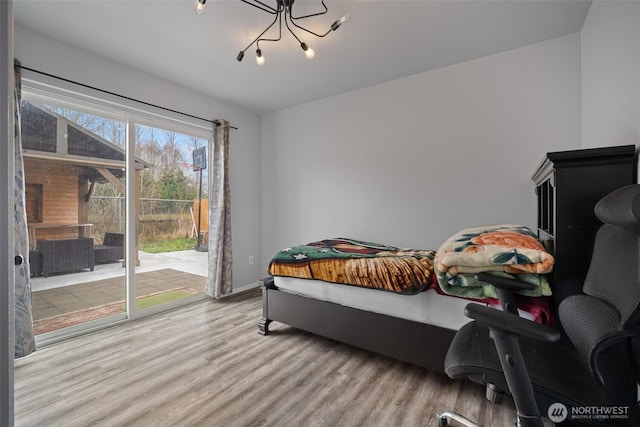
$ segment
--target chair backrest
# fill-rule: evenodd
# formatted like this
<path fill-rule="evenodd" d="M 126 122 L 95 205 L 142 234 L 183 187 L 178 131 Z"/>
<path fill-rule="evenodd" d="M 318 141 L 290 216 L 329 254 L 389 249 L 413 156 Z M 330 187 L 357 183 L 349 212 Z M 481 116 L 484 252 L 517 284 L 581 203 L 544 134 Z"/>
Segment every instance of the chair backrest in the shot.
<path fill-rule="evenodd" d="M 606 196 L 598 202 L 594 210 L 595 214 L 605 225 L 602 226 L 596 239 L 592 260 L 583 290 L 587 294 L 603 300 L 614 306 L 619 312 L 621 317 L 620 321 L 623 328 L 633 323 L 637 323 L 640 312 L 640 279 L 639 270 L 640 266 L 639 249 L 640 225 L 640 185 L 631 185 L 619 189 Z"/>
<path fill-rule="evenodd" d="M 562 301 L 559 308 L 560 321 L 567 335 L 595 377 L 604 384 L 605 380 L 599 360 L 601 353 L 615 345 L 621 345 L 625 352 L 637 352 L 634 342 L 637 338 L 640 318 L 640 185 L 631 185 L 616 190 L 599 201 L 594 210 L 595 214 L 604 224 L 597 233 L 590 265 L 583 288 L 584 295 L 571 296 Z M 637 360 L 638 355 L 630 355 Z"/>

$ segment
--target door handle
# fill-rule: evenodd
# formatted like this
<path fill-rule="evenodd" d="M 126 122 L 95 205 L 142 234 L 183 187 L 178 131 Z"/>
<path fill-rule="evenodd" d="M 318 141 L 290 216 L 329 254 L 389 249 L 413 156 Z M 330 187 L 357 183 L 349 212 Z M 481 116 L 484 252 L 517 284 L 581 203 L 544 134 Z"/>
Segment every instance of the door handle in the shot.
<path fill-rule="evenodd" d="M 17 266 L 22 265 L 24 261 L 24 259 L 22 255 L 16 255 L 14 258 L 14 265 Z"/>

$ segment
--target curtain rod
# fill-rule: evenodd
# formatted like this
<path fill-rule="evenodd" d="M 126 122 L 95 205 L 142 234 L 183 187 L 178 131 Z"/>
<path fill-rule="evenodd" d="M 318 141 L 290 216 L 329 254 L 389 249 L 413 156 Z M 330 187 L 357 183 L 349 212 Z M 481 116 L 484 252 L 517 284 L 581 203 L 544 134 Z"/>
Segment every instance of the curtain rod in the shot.
<path fill-rule="evenodd" d="M 103 93 L 124 99 L 170 112 L 191 118 L 211 123 L 217 127 L 222 124 L 217 120 L 206 119 L 201 117 L 182 112 L 147 102 L 139 100 L 123 95 L 78 82 L 42 71 L 26 67 L 16 62 L 16 67 L 59 80 Z M 232 126 L 228 126 L 236 131 L 239 128 Z"/>

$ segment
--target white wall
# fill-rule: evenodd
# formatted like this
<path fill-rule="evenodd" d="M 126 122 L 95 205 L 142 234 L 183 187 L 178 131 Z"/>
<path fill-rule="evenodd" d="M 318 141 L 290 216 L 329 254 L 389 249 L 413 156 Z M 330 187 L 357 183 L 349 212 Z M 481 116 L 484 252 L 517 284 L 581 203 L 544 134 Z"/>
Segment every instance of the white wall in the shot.
<path fill-rule="evenodd" d="M 262 196 L 263 262 L 265 266 L 274 252 L 286 246 L 329 237 L 350 237 L 415 248 L 437 248 L 444 239 L 461 228 L 481 224 L 511 222 L 536 227 L 536 209 L 534 187 L 530 177 L 546 152 L 580 148 L 580 37 L 575 34 L 545 42 L 424 73 L 264 115 L 262 121 Z"/>
<path fill-rule="evenodd" d="M 15 27 L 15 54 L 24 66 L 161 106 L 205 118 L 223 118 L 239 129 L 230 131 L 230 182 L 232 195 L 233 277 L 234 287 L 241 287 L 254 282 L 264 276 L 258 264 L 248 266 L 248 256 L 260 259 L 260 120 L 259 116 L 220 102 L 156 77 L 67 45 L 55 41 L 21 27 Z"/>
<path fill-rule="evenodd" d="M 640 145 L 640 1 L 604 1 L 596 0 L 592 4 L 581 34 L 582 48 L 582 144 L 583 148 L 631 144 Z"/>

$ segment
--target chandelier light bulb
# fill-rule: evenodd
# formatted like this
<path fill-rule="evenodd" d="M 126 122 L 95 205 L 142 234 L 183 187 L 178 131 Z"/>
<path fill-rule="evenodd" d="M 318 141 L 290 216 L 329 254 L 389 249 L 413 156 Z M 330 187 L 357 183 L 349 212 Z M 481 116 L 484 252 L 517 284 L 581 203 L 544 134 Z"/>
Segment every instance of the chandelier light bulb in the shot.
<path fill-rule="evenodd" d="M 261 50 L 257 48 L 256 53 L 256 63 L 261 66 L 264 65 L 265 61 L 265 57 L 262 54 Z"/>
<path fill-rule="evenodd" d="M 315 51 L 311 48 L 310 48 L 305 51 L 305 54 L 308 59 L 313 59 L 315 56 Z"/>
<path fill-rule="evenodd" d="M 350 12 L 347 12 L 345 15 L 338 20 L 338 24 L 339 26 L 350 21 L 351 20 L 351 16 Z"/>
<path fill-rule="evenodd" d="M 301 44 L 301 48 L 304 50 L 305 54 L 305 56 L 309 59 L 313 59 L 315 56 L 315 51 L 307 46 L 306 43 L 302 42 Z"/>
<path fill-rule="evenodd" d="M 339 19 L 334 22 L 331 26 L 331 30 L 333 31 L 337 30 L 340 26 L 349 21 L 350 21 L 351 17 L 350 11 L 346 13 L 346 14 Z"/>
<path fill-rule="evenodd" d="M 195 0 L 195 5 L 194 3 L 196 13 L 200 15 L 204 14 L 205 13 L 206 5 L 206 0 Z"/>

